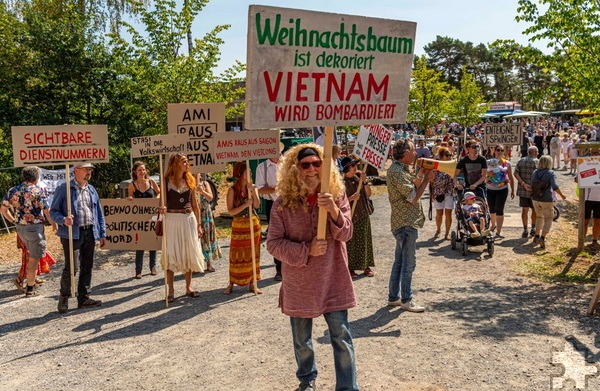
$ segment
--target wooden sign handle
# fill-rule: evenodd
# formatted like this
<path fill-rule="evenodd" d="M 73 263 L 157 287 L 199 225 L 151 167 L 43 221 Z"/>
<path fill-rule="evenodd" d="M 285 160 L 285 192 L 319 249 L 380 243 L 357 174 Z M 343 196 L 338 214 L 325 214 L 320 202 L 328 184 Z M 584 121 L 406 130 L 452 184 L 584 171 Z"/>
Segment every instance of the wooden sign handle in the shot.
<path fill-rule="evenodd" d="M 74 298 L 75 296 L 75 285 L 74 280 L 75 276 L 74 265 L 75 260 L 74 259 L 73 229 L 72 224 L 68 226 L 68 244 L 70 272 L 70 279 L 71 297 Z M 67 213 L 67 217 L 71 217 L 72 213 L 71 197 L 70 184 L 70 165 L 66 163 L 66 171 L 65 175 L 66 183 Z"/>
<path fill-rule="evenodd" d="M 326 126 L 324 129 L 324 154 L 321 171 L 321 186 L 320 193 L 329 193 L 330 179 L 332 160 L 332 149 L 334 128 L 330 126 Z M 327 210 L 320 208 L 318 217 L 317 238 L 319 240 L 326 240 L 326 229 L 328 214 Z"/>
<path fill-rule="evenodd" d="M 161 238 L 161 258 L 164 259 L 166 264 L 163 265 L 164 280 L 165 292 L 165 308 L 169 308 L 168 287 L 168 281 L 167 277 L 168 263 L 166 263 L 167 240 L 166 219 L 166 213 L 161 216 L 162 218 L 163 230 L 163 234 Z M 164 155 L 160 154 L 159 157 L 159 168 L 161 193 L 160 200 L 160 207 L 164 207 L 165 205 L 167 194 L 165 190 L 167 186 L 163 168 L 163 159 Z"/>

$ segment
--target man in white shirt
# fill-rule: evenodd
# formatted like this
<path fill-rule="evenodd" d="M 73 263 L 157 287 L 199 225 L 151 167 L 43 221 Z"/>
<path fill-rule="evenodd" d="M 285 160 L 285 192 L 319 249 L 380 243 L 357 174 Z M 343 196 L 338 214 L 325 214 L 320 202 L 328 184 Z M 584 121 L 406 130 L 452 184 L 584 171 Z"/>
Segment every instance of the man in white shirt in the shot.
<path fill-rule="evenodd" d="M 256 169 L 256 181 L 255 185 L 258 191 L 258 194 L 264 198 L 266 202 L 266 213 L 267 223 L 269 225 L 271 209 L 274 202 L 278 197 L 275 189 L 277 181 L 277 165 L 280 158 L 270 158 L 259 164 Z M 276 274 L 274 278 L 275 281 L 282 281 L 281 267 L 281 263 L 278 259 L 274 258 L 274 260 L 276 267 Z M 283 145 L 280 145 L 280 150 L 283 151 Z"/>

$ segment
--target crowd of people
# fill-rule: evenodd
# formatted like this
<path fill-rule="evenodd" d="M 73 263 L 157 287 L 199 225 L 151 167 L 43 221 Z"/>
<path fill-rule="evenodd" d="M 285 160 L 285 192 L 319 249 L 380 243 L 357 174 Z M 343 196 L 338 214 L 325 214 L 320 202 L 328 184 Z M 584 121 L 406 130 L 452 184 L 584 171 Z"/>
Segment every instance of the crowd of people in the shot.
<path fill-rule="evenodd" d="M 232 218 L 229 252 L 229 279 L 223 294 L 232 294 L 235 285 L 248 287 L 249 292 L 260 294 L 261 267 L 260 245 L 262 234 L 276 266 L 275 281 L 281 281 L 278 306 L 290 319 L 300 390 L 314 390 L 317 372 L 312 341 L 312 319 L 323 315 L 328 326 L 335 361 L 336 389 L 357 390 L 355 353 L 347 311 L 356 305 L 353 281 L 360 273 L 367 277 L 376 276 L 370 216 L 373 212 L 370 184 L 358 160 L 350 156 L 338 157 L 339 149 L 334 147 L 334 160 L 329 178 L 322 177 L 323 148 L 315 144 L 300 144 L 292 147 L 279 158 L 271 158 L 257 166 L 253 183 L 245 162 L 234 164 L 226 199 L 227 211 Z M 523 235 L 544 249 L 552 224 L 552 209 L 556 195 L 566 198 L 556 179 L 557 159 L 564 158 L 563 170 L 572 159 L 573 144 L 585 138 L 581 129 L 542 129 L 543 143 L 540 147 L 537 128 L 523 134 L 522 157 L 514 166 L 510 163 L 511 148 L 499 145 L 484 150 L 479 139 L 479 129 L 475 128 L 462 149 L 459 140 L 450 133 L 436 140 L 432 147 L 409 136 L 396 138 L 391 151 L 392 163 L 387 172 L 388 195 L 391 208 L 391 229 L 395 242 L 394 258 L 389 277 L 387 304 L 414 313 L 426 310 L 413 299 L 412 277 L 415 270 L 418 231 L 426 222 L 421 197 L 428 191 L 435 211 L 435 238 L 443 237 L 448 240 L 452 231 L 454 212 L 459 202 L 474 237 L 492 235 L 501 240 L 506 202 L 516 196 L 522 211 Z M 60 237 L 65 259 L 60 285 L 58 312 L 67 312 L 71 293 L 71 275 L 78 273 L 77 308 L 95 307 L 103 304 L 90 296 L 95 245 L 97 241 L 103 246 L 106 241 L 106 229 L 99 195 L 89 181 L 94 168 L 89 162 L 74 165 L 74 178 L 58 187 L 51 205 L 37 183 L 41 172 L 36 166 L 23 169 L 23 183 L 9 190 L 2 203 L 1 213 L 14 224 L 23 247 L 23 268 L 14 284 L 28 283 L 23 290 L 27 296 L 35 295 L 36 278 L 41 266 L 48 268 L 44 224 L 50 223 Z M 128 190 L 128 199 L 165 197 L 159 212 L 164 215 L 167 245 L 161 253 L 160 264 L 166 276 L 168 302 L 175 300 L 174 273 L 183 273 L 185 277 L 185 295 L 194 299 L 202 295 L 192 287 L 193 272 L 214 272 L 213 262 L 221 257 L 210 202 L 215 196 L 202 176 L 192 175 L 186 155 L 171 155 L 164 175 L 165 195 L 148 175 L 144 162 L 134 162 L 131 173 L 132 182 Z M 418 157 L 437 159 L 443 162 L 458 160 L 454 173 L 415 168 Z M 592 204 L 586 204 L 586 226 L 594 216 L 593 235 L 596 244 L 600 230 L 600 194 L 590 193 Z M 143 278 L 144 250 L 135 252 L 135 279 Z M 257 213 L 262 197 L 265 201 L 268 230 L 263 234 Z M 326 210 L 325 238 L 317 238 L 319 210 Z M 157 252 L 149 251 L 149 274 L 156 275 Z M 486 202 L 490 222 L 475 201 L 478 197 Z M 71 235 L 75 270 L 71 274 L 69 237 Z M 330 183 L 327 193 L 320 190 L 325 180 Z"/>

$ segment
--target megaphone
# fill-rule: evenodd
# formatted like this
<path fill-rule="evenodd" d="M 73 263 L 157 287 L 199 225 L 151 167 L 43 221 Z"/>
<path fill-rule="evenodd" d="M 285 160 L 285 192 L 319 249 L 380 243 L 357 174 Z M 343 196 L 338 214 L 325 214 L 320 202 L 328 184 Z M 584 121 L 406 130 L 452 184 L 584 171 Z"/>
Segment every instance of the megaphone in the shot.
<path fill-rule="evenodd" d="M 454 177 L 455 172 L 457 164 L 457 160 L 444 161 L 425 158 L 419 158 L 416 162 L 417 165 L 425 169 L 430 170 L 437 170 L 445 173 L 453 177 Z"/>

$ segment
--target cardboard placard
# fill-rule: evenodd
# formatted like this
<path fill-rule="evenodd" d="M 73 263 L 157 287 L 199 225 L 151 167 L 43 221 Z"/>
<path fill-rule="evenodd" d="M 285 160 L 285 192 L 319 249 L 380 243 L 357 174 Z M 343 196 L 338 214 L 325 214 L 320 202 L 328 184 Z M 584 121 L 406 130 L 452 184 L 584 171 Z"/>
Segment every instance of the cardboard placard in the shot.
<path fill-rule="evenodd" d="M 77 162 L 104 163 L 109 162 L 108 136 L 108 125 L 61 125 L 59 126 L 15 126 L 11 128 L 13 148 L 14 167 L 21 167 L 31 165 L 41 166 L 46 165 L 72 164 Z"/>
<path fill-rule="evenodd" d="M 214 136 L 216 149 L 215 155 L 218 162 L 222 163 L 249 160 L 266 159 L 280 156 L 280 152 L 279 129 L 267 130 L 218 133 Z"/>
<path fill-rule="evenodd" d="M 416 23 L 410 22 L 255 5 L 249 6 L 247 57 L 248 68 L 246 90 L 245 126 L 249 129 L 257 129 L 321 125 L 326 126 L 406 122 L 406 113 L 415 39 Z"/>
<path fill-rule="evenodd" d="M 224 171 L 226 168 L 224 164 L 218 164 L 215 157 L 214 136 L 217 132 L 225 132 L 225 103 L 183 103 L 181 104 L 168 104 L 168 128 L 169 134 L 183 134 L 188 136 L 188 151 L 187 156 L 190 163 L 192 173 L 206 173 L 220 171 Z"/>
<path fill-rule="evenodd" d="M 521 145 L 523 138 L 523 130 L 524 128 L 522 123 L 487 123 L 484 125 L 483 142 L 483 146 L 487 148 L 499 145 L 508 146 L 512 146 Z"/>
<path fill-rule="evenodd" d="M 156 236 L 154 231 L 155 219 L 157 215 L 157 210 L 159 206 L 159 199 L 138 198 L 133 200 L 123 199 L 102 199 L 101 202 L 106 223 L 106 234 L 107 244 L 102 248 L 114 250 L 161 250 L 161 238 Z"/>
<path fill-rule="evenodd" d="M 188 139 L 187 135 L 183 134 L 181 135 L 170 135 L 148 136 L 144 136 L 131 138 L 131 153 L 133 158 L 153 156 L 166 154 L 187 153 L 188 149 Z"/>
<path fill-rule="evenodd" d="M 577 168 L 578 181 L 578 185 L 580 189 L 589 188 L 596 188 L 600 187 L 600 157 L 581 157 L 577 159 L 578 170 Z"/>
<path fill-rule="evenodd" d="M 388 156 L 391 143 L 393 136 L 393 132 L 382 125 L 368 125 L 364 126 L 361 126 L 355 143 L 353 154 L 357 156 L 362 160 L 380 170 L 385 170 L 385 164 Z"/>

